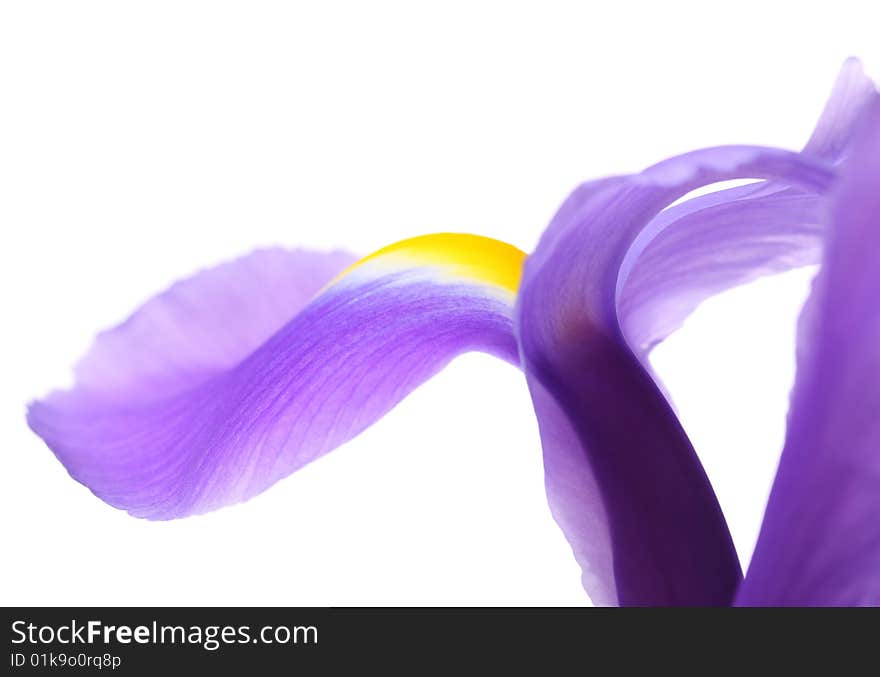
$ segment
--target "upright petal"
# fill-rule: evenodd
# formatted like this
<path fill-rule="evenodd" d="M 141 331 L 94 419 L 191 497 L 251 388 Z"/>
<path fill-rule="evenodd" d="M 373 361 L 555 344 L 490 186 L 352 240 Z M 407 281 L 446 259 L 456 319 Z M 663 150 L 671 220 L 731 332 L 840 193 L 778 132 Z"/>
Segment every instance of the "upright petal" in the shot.
<path fill-rule="evenodd" d="M 595 601 L 625 604 L 728 604 L 742 576 L 726 524 L 697 457 L 666 400 L 622 334 L 618 309 L 618 283 L 627 254 L 648 223 L 667 205 L 702 185 L 735 178 L 775 178 L 811 193 L 827 191 L 834 175 L 825 165 L 790 152 L 749 147 L 726 147 L 699 151 L 665 161 L 631 177 L 618 179 L 567 203 L 579 206 L 562 211 L 525 265 L 516 319 L 522 359 L 538 414 L 544 449 L 548 496 L 554 515 L 571 543 L 584 572 L 584 584 Z"/>
<path fill-rule="evenodd" d="M 875 100 L 867 113 L 832 200 L 826 250 L 811 296 L 802 312 L 798 338 L 798 364 L 785 445 L 750 569 L 738 597 L 739 604 L 880 605 L 880 380 L 880 145 L 880 100 Z"/>
<path fill-rule="evenodd" d="M 330 280 L 350 258 L 344 255 L 321 257 L 300 253 L 259 253 L 181 283 L 149 303 L 123 325 L 101 336 L 77 373 L 80 379 L 74 390 L 55 393 L 31 406 L 27 420 L 73 476 L 110 504 L 143 518 L 168 519 L 207 511 L 254 496 L 298 468 L 358 434 L 457 355 L 470 350 L 484 351 L 518 365 L 517 349 L 512 332 L 512 308 L 524 255 L 512 246 L 477 236 L 445 234 L 410 239 L 374 253 Z"/>
<path fill-rule="evenodd" d="M 807 154 L 836 161 L 841 159 L 847 150 L 855 131 L 857 122 L 862 116 L 865 106 L 873 100 L 877 92 L 874 83 L 865 74 L 862 64 L 858 59 L 851 57 L 843 64 L 828 101 L 812 134 L 803 150 Z"/>

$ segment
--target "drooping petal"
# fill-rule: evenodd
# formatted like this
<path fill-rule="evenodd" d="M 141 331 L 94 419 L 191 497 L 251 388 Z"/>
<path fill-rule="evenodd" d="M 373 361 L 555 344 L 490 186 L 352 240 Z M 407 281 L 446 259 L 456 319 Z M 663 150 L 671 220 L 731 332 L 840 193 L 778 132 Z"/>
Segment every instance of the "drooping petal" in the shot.
<path fill-rule="evenodd" d="M 798 337 L 798 365 L 784 449 L 749 572 L 738 596 L 739 604 L 880 605 L 880 370 L 880 141 L 880 100 L 875 100 L 863 121 L 864 127 L 841 171 L 841 179 L 831 202 L 826 252 L 810 298 L 802 312 Z"/>
<path fill-rule="evenodd" d="M 272 248 L 257 250 L 246 256 L 217 266 L 175 283 L 170 289 L 150 299 L 122 324 L 98 335 L 92 347 L 74 368 L 77 390 L 120 395 L 126 402 L 168 396 L 195 387 L 208 378 L 235 366 L 294 316 L 332 279 L 356 261 L 357 257 L 345 252 L 320 253 Z"/>
<path fill-rule="evenodd" d="M 834 173 L 824 164 L 790 152 L 749 147 L 724 147 L 704 150 L 670 159 L 631 177 L 614 180 L 599 188 L 590 186 L 584 200 L 572 199 L 550 227 L 526 265 L 515 319 L 523 363 L 538 413 L 543 443 L 549 502 L 584 571 L 584 583 L 593 599 L 624 604 L 729 604 L 741 576 L 731 539 L 715 497 L 695 453 L 666 400 L 623 336 L 618 315 L 618 282 L 626 255 L 647 224 L 665 207 L 701 185 L 738 178 L 777 179 L 809 193 L 822 193 L 830 187 Z M 605 518 L 586 520 L 581 513 L 593 511 L 600 496 Z"/>
<path fill-rule="evenodd" d="M 259 253 L 181 283 L 146 305 L 125 324 L 101 336 L 77 373 L 81 380 L 72 391 L 57 392 L 31 406 L 27 420 L 73 476 L 105 501 L 142 518 L 169 519 L 207 511 L 252 497 L 300 467 L 358 434 L 461 352 L 485 351 L 517 365 L 517 349 L 512 333 L 512 307 L 524 255 L 512 246 L 477 236 L 444 234 L 407 240 L 373 254 L 329 281 L 349 259 L 344 255 L 322 257 L 301 253 Z"/>

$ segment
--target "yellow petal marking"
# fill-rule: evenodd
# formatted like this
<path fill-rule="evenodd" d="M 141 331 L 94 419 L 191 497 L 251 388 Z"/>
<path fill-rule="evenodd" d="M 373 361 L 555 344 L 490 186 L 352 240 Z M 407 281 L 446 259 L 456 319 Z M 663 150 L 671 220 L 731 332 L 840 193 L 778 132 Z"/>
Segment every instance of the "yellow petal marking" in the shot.
<path fill-rule="evenodd" d="M 355 263 L 334 279 L 334 282 L 369 263 L 387 264 L 395 268 L 432 267 L 455 276 L 498 287 L 516 294 L 526 254 L 512 245 L 490 238 L 476 235 L 452 233 L 437 233 L 403 240 L 378 250 Z"/>

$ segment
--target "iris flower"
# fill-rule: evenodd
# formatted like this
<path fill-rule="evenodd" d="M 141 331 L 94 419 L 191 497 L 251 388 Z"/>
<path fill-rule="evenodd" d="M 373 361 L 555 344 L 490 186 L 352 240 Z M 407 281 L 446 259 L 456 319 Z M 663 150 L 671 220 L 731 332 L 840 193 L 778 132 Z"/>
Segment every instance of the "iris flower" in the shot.
<path fill-rule="evenodd" d="M 523 370 L 539 423 L 549 505 L 583 572 L 583 584 L 592 601 L 601 605 L 880 604 L 880 205 L 880 97 L 856 60 L 846 62 L 817 126 L 802 152 L 747 146 L 711 147 L 664 160 L 641 172 L 584 183 L 563 204 L 529 257 L 512 245 L 475 235 L 435 233 L 399 242 L 360 259 L 343 252 L 264 249 L 183 280 L 149 301 L 118 327 L 101 333 L 75 370 L 75 386 L 30 404 L 27 421 L 74 477 L 102 500 L 137 517 L 164 520 L 184 517 L 247 500 L 363 431 L 457 356 L 468 351 L 486 352 Z M 647 357 L 707 297 L 765 275 L 820 262 L 821 266 L 800 321 L 797 345 L 798 364 L 783 452 L 749 571 L 745 578 L 714 491 Z M 733 178 L 758 181 L 680 201 L 695 189 Z"/>

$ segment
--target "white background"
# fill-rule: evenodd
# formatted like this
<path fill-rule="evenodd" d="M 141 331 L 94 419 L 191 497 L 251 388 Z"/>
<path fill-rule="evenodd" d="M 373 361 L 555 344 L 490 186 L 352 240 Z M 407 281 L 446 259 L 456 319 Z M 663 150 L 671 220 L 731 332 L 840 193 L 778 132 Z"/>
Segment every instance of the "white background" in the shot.
<path fill-rule="evenodd" d="M 741 142 L 797 148 L 806 139 L 844 57 L 858 54 L 875 76 L 880 66 L 880 13 L 876 2 L 596 3 L 372 3 L 4 2 L 0 7 L 0 284 L 3 323 L 0 356 L 0 604 L 585 604 L 578 569 L 546 506 L 538 435 L 526 388 L 518 371 L 482 355 L 465 356 L 360 437 L 246 504 L 169 524 L 139 521 L 105 505 L 74 481 L 24 423 L 25 402 L 69 381 L 70 367 L 97 331 L 123 319 L 137 304 L 181 276 L 262 245 L 345 247 L 361 254 L 413 234 L 443 230 L 481 233 L 531 249 L 556 207 L 575 184 L 588 178 L 633 170 L 694 147 Z M 793 323 L 809 282 L 807 270 L 730 292 L 705 304 L 654 357 L 714 482 L 744 560 L 748 560 L 784 433 L 787 393 L 793 374 Z"/>

